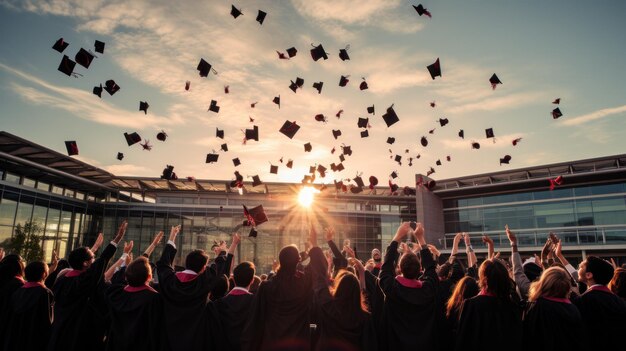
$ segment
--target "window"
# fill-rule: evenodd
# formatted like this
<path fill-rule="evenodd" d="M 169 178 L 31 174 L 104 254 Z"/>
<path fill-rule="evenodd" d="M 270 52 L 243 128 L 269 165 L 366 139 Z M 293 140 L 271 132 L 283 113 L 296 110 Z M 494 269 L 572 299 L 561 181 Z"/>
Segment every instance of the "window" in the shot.
<path fill-rule="evenodd" d="M 5 176 L 5 181 L 12 183 L 19 184 L 20 182 L 20 176 L 15 174 L 9 173 L 7 172 Z"/>
<path fill-rule="evenodd" d="M 36 182 L 35 180 L 24 177 L 22 183 L 23 186 L 32 187 L 30 188 L 35 188 L 36 184 Z"/>
<path fill-rule="evenodd" d="M 45 191 L 50 191 L 50 184 L 44 182 L 38 181 L 36 187 L 37 189 Z"/>
<path fill-rule="evenodd" d="M 52 193 L 59 194 L 59 195 L 63 195 L 63 189 L 62 187 L 54 186 L 53 184 L 52 189 Z"/>

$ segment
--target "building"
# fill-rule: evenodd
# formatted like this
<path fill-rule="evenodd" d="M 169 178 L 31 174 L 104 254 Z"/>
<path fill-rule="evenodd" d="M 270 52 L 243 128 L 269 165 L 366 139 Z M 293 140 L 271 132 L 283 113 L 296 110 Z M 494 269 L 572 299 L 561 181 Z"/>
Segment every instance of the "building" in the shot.
<path fill-rule="evenodd" d="M 626 155 L 613 156 L 439 181 L 431 191 L 421 186 L 416 189 L 401 189 L 392 195 L 389 187 L 366 188 L 360 193 L 338 191 L 333 183 L 325 187 L 317 185 L 321 190 L 311 208 L 300 207 L 296 199 L 303 184 L 267 183 L 256 186 L 246 180 L 242 189 L 232 185 L 230 180 L 163 179 L 157 178 L 118 176 L 5 132 L 0 132 L 0 246 L 13 236 L 17 226 L 30 222 L 37 223 L 42 229 L 44 254 L 48 260 L 54 248 L 64 257 L 72 248 L 92 244 L 99 230 L 111 238 L 122 219 L 130 222 L 125 240 L 134 240 L 136 253 L 143 252 L 157 232 L 163 230 L 167 236 L 170 226 L 182 224 L 182 231 L 178 239 L 179 254 L 176 263 L 194 248 L 209 250 L 215 241 L 228 240 L 232 232 L 241 231 L 243 238 L 237 259 L 254 261 L 262 272 L 267 272 L 282 245 L 294 243 L 303 250 L 311 223 L 317 230 L 321 241 L 324 235 L 322 228 L 333 226 L 336 230 L 336 242 L 349 238 L 359 258 L 367 258 L 371 250 L 388 244 L 401 221 L 421 220 L 427 229 L 427 240 L 448 253 L 455 232 L 464 231 L 473 236 L 473 245 L 479 254 L 486 252 L 481 240 L 482 233 L 490 235 L 504 255 L 509 249 L 503 227 L 506 223 L 519 235 L 520 252 L 538 253 L 548 232 L 553 231 L 565 240 L 564 252 L 576 263 L 586 253 L 625 258 L 626 251 Z M 242 205 L 252 207 L 263 204 L 270 221 L 259 226 L 257 238 L 247 236 L 249 229 L 241 226 L 244 219 Z M 550 192 L 548 179 L 563 175 L 564 183 Z M 428 178 L 416 174 L 417 181 Z"/>

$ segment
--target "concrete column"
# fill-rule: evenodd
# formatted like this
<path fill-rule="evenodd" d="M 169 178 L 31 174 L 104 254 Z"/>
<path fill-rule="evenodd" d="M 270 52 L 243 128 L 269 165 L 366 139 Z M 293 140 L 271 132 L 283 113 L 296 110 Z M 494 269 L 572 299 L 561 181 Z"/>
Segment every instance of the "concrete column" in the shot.
<path fill-rule="evenodd" d="M 433 244 L 438 248 L 443 248 L 444 244 L 444 228 L 443 201 L 436 195 L 423 186 L 416 186 L 416 207 L 417 221 L 422 222 L 425 229 L 425 238 L 428 244 Z M 420 177 L 423 177 L 427 182 L 428 178 L 416 174 L 416 184 Z"/>

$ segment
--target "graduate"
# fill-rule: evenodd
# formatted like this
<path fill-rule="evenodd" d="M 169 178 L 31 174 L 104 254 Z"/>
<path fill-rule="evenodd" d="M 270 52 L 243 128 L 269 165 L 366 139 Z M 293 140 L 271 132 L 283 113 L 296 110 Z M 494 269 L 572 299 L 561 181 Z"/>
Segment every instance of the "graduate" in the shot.
<path fill-rule="evenodd" d="M 419 222 L 414 232 L 420 247 L 421 262 L 415 253 L 406 251 L 399 260 L 401 275 L 395 276 L 395 262 L 399 259 L 398 246 L 411 232 L 410 222 L 403 222 L 399 227 L 385 254 L 385 259 L 380 272 L 380 285 L 385 295 L 382 327 L 380 331 L 381 339 L 381 345 L 387 345 L 389 350 L 399 350 L 418 349 L 433 350 L 437 348 L 437 326 L 439 309 L 436 305 L 436 292 L 438 288 L 438 278 L 436 272 L 436 264 L 424 238 L 424 228 Z M 425 272 L 421 275 L 422 266 Z"/>
<path fill-rule="evenodd" d="M 571 288 L 569 273 L 565 269 L 555 266 L 544 271 L 539 280 L 532 283 L 529 292 L 528 305 L 523 324 L 523 349 L 530 351 L 553 350 L 561 349 L 574 351 L 586 349 L 586 345 L 580 340 L 579 336 L 584 334 L 582 318 L 578 310 L 569 299 Z"/>
<path fill-rule="evenodd" d="M 478 281 L 480 289 L 478 296 L 468 299 L 463 303 L 456 341 L 456 350 L 498 350 L 504 348 L 513 351 L 522 349 L 522 322 L 520 308 L 513 301 L 510 294 L 514 293 L 512 281 L 504 264 L 495 258 L 485 260 L 481 265 L 478 273 L 479 277 Z"/>
<path fill-rule="evenodd" d="M 456 335 L 462 306 L 467 299 L 475 297 L 479 292 L 478 284 L 473 277 L 466 276 L 459 281 L 455 286 L 452 294 L 448 300 L 446 306 L 446 316 L 448 324 L 448 328 L 451 330 L 453 339 Z M 450 345 L 454 345 L 453 341 Z"/>
<path fill-rule="evenodd" d="M 104 348 L 103 335 L 99 332 L 102 326 L 97 324 L 94 318 L 94 303 L 95 295 L 103 293 L 97 289 L 103 286 L 104 272 L 109 261 L 115 253 L 118 244 L 126 232 L 127 222 L 123 221 L 119 227 L 116 235 L 103 251 L 99 258 L 94 260 L 94 255 L 88 247 L 80 247 L 71 251 L 68 260 L 71 268 L 69 272 L 57 278 L 53 291 L 55 297 L 54 318 L 48 347 L 48 351 L 65 350 L 82 350 L 86 348 L 97 350 Z"/>
<path fill-rule="evenodd" d="M 117 351 L 145 351 L 162 350 L 164 346 L 162 315 L 163 315 L 163 304 L 160 294 L 149 285 L 152 278 L 152 271 L 148 259 L 141 255 L 127 266 L 124 273 L 127 285 L 115 284 L 108 288 L 106 292 L 106 299 L 110 313 L 111 325 L 107 339 L 106 350 Z"/>
<path fill-rule="evenodd" d="M 30 350 L 37 351 L 45 349 L 49 337 L 53 317 L 52 308 L 54 300 L 53 293 L 43 284 L 49 272 L 49 268 L 46 263 L 39 261 L 35 261 L 26 266 L 25 271 L 26 283 L 14 292 L 10 300 L 11 316 L 11 322 L 7 323 L 8 327 L 6 338 L 4 338 L 4 350 Z"/>
<path fill-rule="evenodd" d="M 587 256 L 586 260 L 580 263 L 578 273 L 579 280 L 590 288 L 573 301 L 582 316 L 585 327 L 585 332 L 579 335 L 579 339 L 586 340 L 588 346 L 594 349 L 610 349 L 618 345 L 624 345 L 623 334 L 626 329 L 626 305 L 624 301 L 610 291 L 607 286 L 614 274 L 614 269 L 610 263 L 596 256 Z"/>
<path fill-rule="evenodd" d="M 161 256 L 157 263 L 157 271 L 159 279 L 159 288 L 164 304 L 164 315 L 166 343 L 168 348 L 173 351 L 201 350 L 205 348 L 211 336 L 207 336 L 207 317 L 204 312 L 208 301 L 209 294 L 218 281 L 219 277 L 227 272 L 216 271 L 207 268 L 208 256 L 203 250 L 193 250 L 185 257 L 185 270 L 176 274 L 172 265 L 177 251 L 175 241 L 181 226 L 173 226 L 168 241 L 164 248 Z M 228 269 L 232 261 L 233 253 L 240 241 L 239 234 L 235 233 L 228 251 L 225 264 L 220 266 L 224 269 Z"/>
<path fill-rule="evenodd" d="M 11 311 L 10 304 L 12 294 L 25 284 L 23 277 L 24 273 L 24 261 L 19 255 L 11 254 L 2 258 L 0 262 L 0 322 L 0 340 L 5 340 L 9 323 L 5 322 L 10 320 L 10 315 Z M 4 251 L 0 248 L 0 254 L 4 256 Z M 0 342 L 0 347 L 2 346 L 2 342 Z"/>

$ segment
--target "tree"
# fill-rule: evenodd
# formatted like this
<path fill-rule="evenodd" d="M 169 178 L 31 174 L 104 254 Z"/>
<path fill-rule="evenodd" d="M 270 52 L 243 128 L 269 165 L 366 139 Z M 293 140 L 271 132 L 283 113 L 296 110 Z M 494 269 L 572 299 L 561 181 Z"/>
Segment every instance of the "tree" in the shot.
<path fill-rule="evenodd" d="M 43 229 L 39 224 L 29 221 L 23 225 L 19 224 L 16 226 L 14 235 L 7 246 L 10 251 L 23 257 L 26 262 L 33 262 L 43 259 L 43 250 L 41 246 L 41 242 L 42 238 L 41 234 Z"/>

